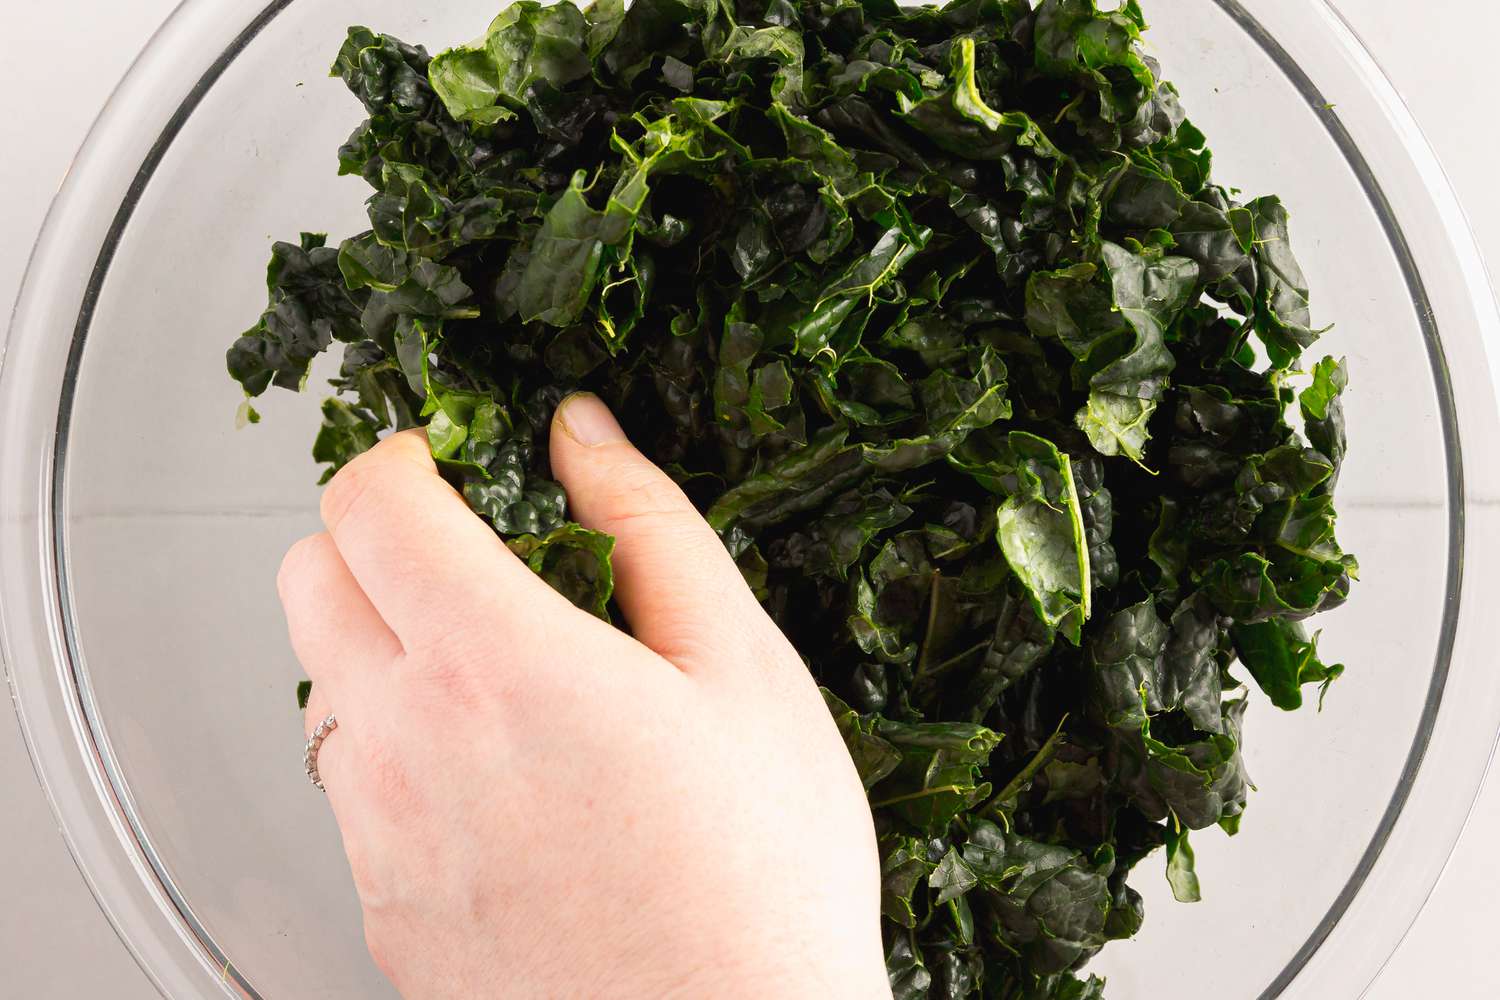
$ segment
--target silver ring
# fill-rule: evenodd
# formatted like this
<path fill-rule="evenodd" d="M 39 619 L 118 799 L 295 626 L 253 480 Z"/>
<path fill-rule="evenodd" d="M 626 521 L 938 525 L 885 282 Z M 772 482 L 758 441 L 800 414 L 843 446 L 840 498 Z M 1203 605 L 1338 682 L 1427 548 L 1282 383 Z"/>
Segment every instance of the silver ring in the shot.
<path fill-rule="evenodd" d="M 312 734 L 307 740 L 304 748 L 303 761 L 306 774 L 313 785 L 321 791 L 326 791 L 320 776 L 318 765 L 318 757 L 321 746 L 328 735 L 338 728 L 337 718 L 330 714 L 317 725 Z"/>

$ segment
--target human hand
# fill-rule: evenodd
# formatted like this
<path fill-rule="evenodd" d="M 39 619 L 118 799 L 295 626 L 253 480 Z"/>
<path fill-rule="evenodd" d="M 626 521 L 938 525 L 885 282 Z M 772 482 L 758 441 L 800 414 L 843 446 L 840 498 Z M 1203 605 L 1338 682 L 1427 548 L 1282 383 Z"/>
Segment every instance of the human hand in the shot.
<path fill-rule="evenodd" d="M 367 943 L 378 965 L 406 997 L 888 998 L 878 925 L 879 879 L 875 834 L 861 784 L 823 700 L 797 654 L 757 603 L 720 541 L 673 482 L 632 447 L 600 400 L 581 394 L 565 401 L 551 428 L 551 458 L 576 520 L 616 537 L 617 599 L 635 638 L 574 607 L 535 576 L 437 475 L 421 430 L 395 435 L 343 468 L 322 496 L 326 532 L 304 539 L 287 554 L 278 583 L 296 653 L 314 682 L 307 727 L 334 711 L 340 724 L 321 749 L 320 768 L 362 903 Z"/>

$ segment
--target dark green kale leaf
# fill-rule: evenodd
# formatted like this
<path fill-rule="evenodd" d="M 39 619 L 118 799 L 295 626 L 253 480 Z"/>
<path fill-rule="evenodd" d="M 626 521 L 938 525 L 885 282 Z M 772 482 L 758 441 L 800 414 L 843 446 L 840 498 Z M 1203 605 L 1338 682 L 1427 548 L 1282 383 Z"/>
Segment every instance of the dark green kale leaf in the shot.
<path fill-rule="evenodd" d="M 606 399 L 642 450 L 681 481 L 818 680 L 870 797 L 879 841 L 887 969 L 898 1000 L 1100 1000 L 1104 984 L 1082 968 L 1107 942 L 1134 936 L 1145 917 L 1131 871 L 1158 849 L 1177 899 L 1200 897 L 1190 832 L 1239 829 L 1250 789 L 1242 744 L 1247 679 L 1285 710 L 1344 672 L 1320 658 L 1305 620 L 1346 600 L 1359 564 L 1337 542 L 1334 491 L 1347 451 L 1344 363 L 1303 358 L 1318 337 L 1283 204 L 1273 196 L 1243 202 L 1213 179 L 1211 151 L 1141 41 L 1146 22 L 1137 0 L 955 0 L 941 9 L 852 0 L 598 1 L 587 7 L 519 0 L 474 41 L 438 54 L 353 27 L 333 66 L 369 116 L 339 149 L 339 170 L 367 181 L 369 228 L 332 247 L 316 234 L 272 248 L 266 312 L 228 350 L 228 370 L 248 396 L 305 386 L 313 360 L 337 341 L 344 353 L 312 452 L 328 476 L 391 430 L 423 425 L 440 470 L 535 572 L 579 606 L 616 624 L 610 538 L 574 523 L 546 455 L 549 419 L 564 395 L 583 388 Z"/>

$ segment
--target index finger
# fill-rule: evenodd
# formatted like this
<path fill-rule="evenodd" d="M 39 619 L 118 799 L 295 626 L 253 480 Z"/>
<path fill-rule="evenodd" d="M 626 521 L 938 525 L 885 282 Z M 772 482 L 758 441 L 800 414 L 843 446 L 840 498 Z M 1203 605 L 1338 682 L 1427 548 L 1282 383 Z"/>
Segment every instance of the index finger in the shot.
<path fill-rule="evenodd" d="M 438 474 L 424 432 L 419 429 L 393 434 L 342 468 L 326 488 L 321 501 L 321 516 L 351 574 L 408 651 L 472 626 L 476 614 L 499 618 L 511 629 L 528 635 L 541 632 L 562 613 L 576 610 L 531 572 Z"/>

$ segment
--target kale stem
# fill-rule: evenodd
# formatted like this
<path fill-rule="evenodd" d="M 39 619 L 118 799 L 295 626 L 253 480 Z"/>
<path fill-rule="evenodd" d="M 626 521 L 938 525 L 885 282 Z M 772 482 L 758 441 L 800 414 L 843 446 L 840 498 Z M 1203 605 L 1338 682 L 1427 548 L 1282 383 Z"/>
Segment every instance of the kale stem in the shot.
<path fill-rule="evenodd" d="M 1044 743 L 1028 763 L 998 792 L 982 807 L 981 812 L 991 814 L 998 817 L 1002 816 L 1002 804 L 1018 794 L 1054 756 L 1065 738 L 1062 728 L 1069 717 L 1065 714 L 1052 734 Z"/>
<path fill-rule="evenodd" d="M 880 801 L 871 803 L 871 808 L 880 808 L 899 803 L 918 799 L 948 792 L 960 794 L 969 789 L 965 786 L 947 785 L 930 788 Z"/>
<path fill-rule="evenodd" d="M 916 666 L 915 673 L 918 678 L 925 674 L 932 649 L 938 611 L 940 587 L 942 575 L 940 570 L 934 570 L 930 589 L 927 622 L 922 649 Z"/>

